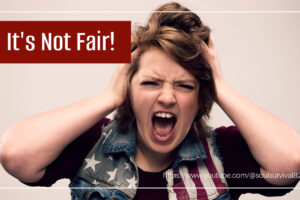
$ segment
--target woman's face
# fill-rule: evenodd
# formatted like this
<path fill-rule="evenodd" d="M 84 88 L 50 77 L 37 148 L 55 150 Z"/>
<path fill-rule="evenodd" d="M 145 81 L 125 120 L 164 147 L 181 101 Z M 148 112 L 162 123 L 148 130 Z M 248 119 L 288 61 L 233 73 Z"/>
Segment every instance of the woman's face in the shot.
<path fill-rule="evenodd" d="M 133 77 L 131 84 L 131 100 L 134 113 L 136 118 L 138 130 L 137 142 L 138 148 L 152 152 L 165 154 L 171 152 L 180 144 L 187 134 L 198 110 L 198 97 L 199 85 L 195 78 L 187 71 L 172 59 L 169 55 L 157 48 L 151 48 L 141 55 L 138 72 Z"/>

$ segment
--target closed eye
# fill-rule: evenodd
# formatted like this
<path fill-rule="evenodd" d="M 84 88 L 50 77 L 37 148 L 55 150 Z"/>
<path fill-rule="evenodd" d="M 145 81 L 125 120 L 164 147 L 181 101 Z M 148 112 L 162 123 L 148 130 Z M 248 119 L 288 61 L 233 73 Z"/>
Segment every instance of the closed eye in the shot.
<path fill-rule="evenodd" d="M 178 86 L 185 89 L 192 90 L 196 87 L 190 85 L 184 84 L 179 84 Z"/>
<path fill-rule="evenodd" d="M 160 85 L 156 82 L 152 81 L 144 81 L 140 84 L 142 85 L 146 85 L 153 86 Z"/>

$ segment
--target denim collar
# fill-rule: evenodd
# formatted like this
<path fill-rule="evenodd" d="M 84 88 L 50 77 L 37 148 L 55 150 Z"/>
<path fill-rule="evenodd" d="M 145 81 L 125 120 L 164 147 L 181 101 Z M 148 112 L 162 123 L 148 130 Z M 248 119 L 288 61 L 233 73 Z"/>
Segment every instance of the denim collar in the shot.
<path fill-rule="evenodd" d="M 172 168 L 176 168 L 180 165 L 186 162 L 197 161 L 195 160 L 201 159 L 199 160 L 203 160 L 208 157 L 207 156 L 202 143 L 199 139 L 198 141 L 192 138 L 191 133 L 189 132 L 186 137 L 183 141 L 178 147 L 178 150 L 177 155 L 173 163 Z"/>
<path fill-rule="evenodd" d="M 110 124 L 107 126 L 111 127 L 107 132 L 108 132 L 106 138 L 103 143 L 103 152 L 106 154 L 115 154 L 124 152 L 127 156 L 129 158 L 135 155 L 136 147 L 136 130 L 135 126 L 131 125 L 128 131 L 125 133 L 118 131 L 117 126 L 114 122 L 110 122 L 114 124 Z"/>
<path fill-rule="evenodd" d="M 126 133 L 119 132 L 116 125 L 110 126 L 112 127 L 108 130 L 108 134 L 103 144 L 103 152 L 106 154 L 113 154 L 122 153 L 122 152 L 126 154 L 128 158 L 135 155 L 136 147 L 136 135 L 137 131 L 135 123 L 129 127 L 129 131 Z M 176 168 L 185 162 L 189 162 L 194 161 L 199 159 L 204 160 L 207 156 L 201 141 L 197 141 L 193 140 L 189 132 L 186 137 L 181 144 L 177 147 L 177 155 L 173 163 L 172 168 Z"/>

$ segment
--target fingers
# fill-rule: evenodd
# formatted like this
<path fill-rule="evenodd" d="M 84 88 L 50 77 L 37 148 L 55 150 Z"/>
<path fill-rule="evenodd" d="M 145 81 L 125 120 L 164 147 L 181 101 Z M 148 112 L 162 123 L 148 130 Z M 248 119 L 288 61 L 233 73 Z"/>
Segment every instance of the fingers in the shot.
<path fill-rule="evenodd" d="M 214 37 L 213 36 L 211 32 L 210 33 L 208 41 L 208 44 L 207 44 L 203 41 L 201 41 L 201 49 L 202 47 L 204 51 L 213 51 L 213 49 L 215 49 Z"/>
<path fill-rule="evenodd" d="M 139 54 L 140 51 L 138 47 L 135 47 L 132 52 L 131 55 L 131 63 L 136 59 Z"/>
<path fill-rule="evenodd" d="M 207 45 L 204 41 L 201 41 L 200 43 L 200 47 L 203 53 L 206 58 L 209 58 L 210 53 L 209 49 Z"/>
<path fill-rule="evenodd" d="M 215 45 L 214 40 L 214 38 L 211 31 L 209 36 L 208 47 L 212 49 L 213 49 Z"/>
<path fill-rule="evenodd" d="M 217 52 L 215 46 L 214 39 L 212 35 L 212 33 L 210 33 L 209 40 L 207 46 L 206 43 L 203 41 L 201 41 L 200 46 L 201 44 L 201 49 L 205 58 L 206 58 L 212 70 L 214 75 L 214 79 L 220 79 L 224 78 L 222 76 L 220 64 Z"/>
<path fill-rule="evenodd" d="M 139 48 L 135 48 L 131 53 L 132 58 L 133 56 L 137 56 L 139 52 Z"/>
<path fill-rule="evenodd" d="M 131 49 L 131 63 L 135 60 L 139 53 L 139 49 L 138 46 L 134 43 L 133 42 L 136 35 L 135 34 L 131 34 L 131 46 L 132 44 Z"/>
<path fill-rule="evenodd" d="M 215 45 L 214 38 L 211 32 L 209 36 L 208 44 L 207 44 L 203 41 L 201 41 L 201 48 L 205 56 L 208 58 L 212 56 L 215 57 L 217 57 L 217 53 Z"/>

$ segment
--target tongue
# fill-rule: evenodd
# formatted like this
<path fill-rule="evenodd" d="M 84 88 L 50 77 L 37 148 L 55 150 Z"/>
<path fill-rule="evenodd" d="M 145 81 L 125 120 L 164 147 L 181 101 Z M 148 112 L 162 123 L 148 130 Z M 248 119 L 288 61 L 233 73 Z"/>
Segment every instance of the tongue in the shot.
<path fill-rule="evenodd" d="M 171 131 L 173 126 L 173 120 L 170 119 L 156 118 L 153 123 L 153 126 L 156 133 L 157 134 L 164 137 L 168 135 Z"/>

